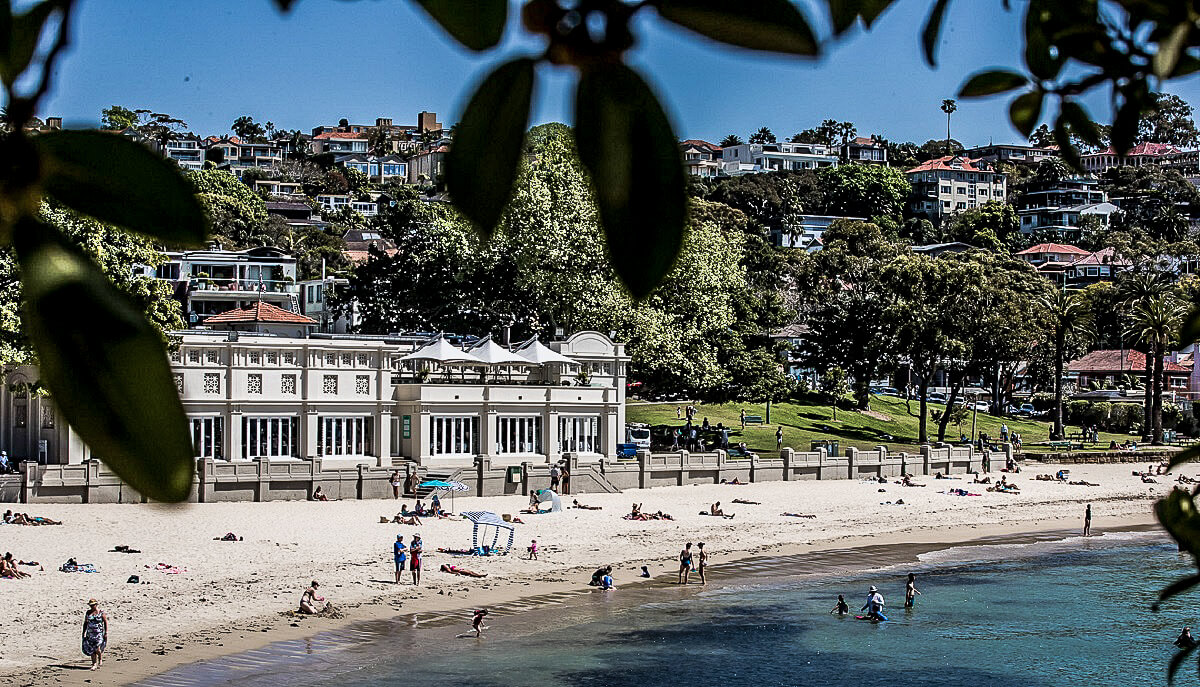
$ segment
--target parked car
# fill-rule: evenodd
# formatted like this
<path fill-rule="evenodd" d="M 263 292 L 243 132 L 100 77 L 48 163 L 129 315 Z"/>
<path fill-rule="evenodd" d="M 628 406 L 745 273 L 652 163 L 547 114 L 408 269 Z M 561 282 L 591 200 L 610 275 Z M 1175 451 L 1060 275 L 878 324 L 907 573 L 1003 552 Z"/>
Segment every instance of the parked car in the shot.
<path fill-rule="evenodd" d="M 1017 410 L 1017 415 L 1023 416 L 1034 417 L 1039 414 L 1031 403 L 1022 403 Z"/>
<path fill-rule="evenodd" d="M 990 411 L 990 403 L 983 401 L 976 401 L 973 405 L 973 409 L 978 412 L 983 412 L 985 413 Z"/>
<path fill-rule="evenodd" d="M 879 395 L 888 396 L 898 397 L 901 395 L 897 389 L 890 387 L 879 387 L 873 392 Z"/>
<path fill-rule="evenodd" d="M 939 403 L 943 403 L 943 404 L 947 402 L 947 398 L 945 394 L 938 392 L 934 392 L 927 395 L 926 400 L 929 402 Z"/>

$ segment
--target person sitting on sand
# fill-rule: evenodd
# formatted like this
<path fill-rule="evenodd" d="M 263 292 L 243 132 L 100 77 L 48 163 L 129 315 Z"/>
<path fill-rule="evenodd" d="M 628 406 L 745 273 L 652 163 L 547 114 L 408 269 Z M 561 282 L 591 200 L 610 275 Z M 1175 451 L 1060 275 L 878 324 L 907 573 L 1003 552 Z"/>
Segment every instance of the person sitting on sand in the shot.
<path fill-rule="evenodd" d="M 761 503 L 756 501 L 747 500 L 745 499 L 736 498 L 732 501 L 736 504 L 751 505 L 761 505 Z"/>
<path fill-rule="evenodd" d="M 732 514 L 726 514 L 720 506 L 721 506 L 720 502 L 716 502 L 710 506 L 709 515 L 723 517 L 727 519 L 731 519 L 735 516 Z"/>
<path fill-rule="evenodd" d="M 440 568 L 441 572 L 478 578 L 487 577 L 487 573 L 480 573 L 458 566 L 447 564 L 442 564 Z"/>
<path fill-rule="evenodd" d="M 577 499 L 573 499 L 573 508 L 587 510 L 602 510 L 602 507 L 592 506 L 581 504 Z"/>
<path fill-rule="evenodd" d="M 324 494 L 321 486 L 317 486 L 312 495 L 312 501 L 328 501 L 328 497 Z"/>
<path fill-rule="evenodd" d="M 902 478 L 901 483 L 902 485 L 908 487 L 923 487 L 927 485 L 913 482 L 911 476 L 906 475 Z"/>
<path fill-rule="evenodd" d="M 600 586 L 603 577 L 612 573 L 612 565 L 599 568 L 593 573 L 591 579 L 588 584 L 590 586 Z"/>
<path fill-rule="evenodd" d="M 390 521 L 395 524 L 400 524 L 414 526 L 418 526 L 422 524 L 421 520 L 413 514 L 408 515 L 407 517 L 402 514 L 398 514 Z"/>
<path fill-rule="evenodd" d="M 29 574 L 19 570 L 11 552 L 7 552 L 0 561 L 0 578 L 19 579 L 31 577 Z"/>
<path fill-rule="evenodd" d="M 850 611 L 847 603 L 844 598 L 844 595 L 839 594 L 835 605 L 830 614 L 841 616 L 848 615 Z"/>
<path fill-rule="evenodd" d="M 1197 646 L 1197 640 L 1191 635 L 1189 627 L 1184 627 L 1180 634 L 1174 642 L 1174 646 L 1183 649 L 1191 649 Z"/>
<path fill-rule="evenodd" d="M 609 574 L 605 574 L 600 580 L 599 588 L 602 590 L 611 590 L 615 588 L 614 582 L 612 576 Z"/>
<path fill-rule="evenodd" d="M 299 613 L 303 614 L 312 615 L 319 613 L 318 603 L 324 601 L 324 597 L 317 596 L 317 591 L 320 585 L 317 580 L 313 580 L 310 586 L 304 590 L 299 605 Z"/>
<path fill-rule="evenodd" d="M 973 481 L 973 483 L 978 484 L 992 484 L 990 477 L 986 477 L 980 478 L 977 476 Z"/>

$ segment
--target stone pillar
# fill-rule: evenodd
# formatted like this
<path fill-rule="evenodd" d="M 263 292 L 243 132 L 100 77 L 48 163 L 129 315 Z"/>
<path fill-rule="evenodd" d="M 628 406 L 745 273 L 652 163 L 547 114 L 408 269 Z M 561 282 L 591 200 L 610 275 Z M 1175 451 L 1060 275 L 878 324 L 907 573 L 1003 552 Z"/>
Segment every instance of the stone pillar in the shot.
<path fill-rule="evenodd" d="M 498 412 L 494 410 L 489 409 L 481 414 L 481 436 L 480 453 L 484 455 L 490 455 L 497 450 L 498 432 Z"/>
<path fill-rule="evenodd" d="M 318 416 L 315 409 L 307 408 L 301 418 L 302 430 L 303 452 L 300 458 L 316 459 L 318 455 Z"/>
<path fill-rule="evenodd" d="M 851 447 L 847 447 L 845 450 L 847 461 L 848 478 L 853 480 L 857 478 L 858 453 L 859 453 L 858 449 Z"/>
<path fill-rule="evenodd" d="M 748 481 L 752 483 L 756 481 L 757 466 L 759 458 L 757 453 L 752 453 L 750 456 L 750 464 Z"/>
<path fill-rule="evenodd" d="M 522 470 L 521 493 L 526 496 L 528 496 L 530 492 L 530 473 L 531 463 L 527 461 L 521 463 Z"/>
<path fill-rule="evenodd" d="M 486 455 L 481 455 L 476 458 L 477 477 L 476 496 L 486 496 L 485 492 L 486 476 L 490 470 L 490 456 Z M 507 481 L 507 471 L 505 471 L 504 480 Z M 500 493 L 503 493 L 503 487 Z"/>
<path fill-rule="evenodd" d="M 636 453 L 639 470 L 638 479 L 638 489 L 645 489 L 647 486 L 647 477 L 648 467 L 650 460 L 650 451 L 647 449 L 638 449 Z"/>
<path fill-rule="evenodd" d="M 902 476 L 906 475 L 910 475 L 909 470 L 909 454 L 906 452 L 900 452 L 901 466 L 901 472 Z"/>
<path fill-rule="evenodd" d="M 783 465 L 783 472 L 782 477 L 783 481 L 790 481 L 792 478 L 792 464 L 794 457 L 794 451 L 791 447 L 786 447 L 781 450 L 781 458 Z"/>
<path fill-rule="evenodd" d="M 376 414 L 376 425 L 373 438 L 377 457 L 377 466 L 384 467 L 393 465 L 391 450 L 392 436 L 392 422 L 393 416 L 387 405 L 378 408 Z"/>
<path fill-rule="evenodd" d="M 686 450 L 680 450 L 678 453 L 679 462 L 677 476 L 677 485 L 682 486 L 686 484 L 685 475 L 690 459 L 690 452 Z"/>
<path fill-rule="evenodd" d="M 559 458 L 560 453 L 559 440 L 559 414 L 556 412 L 549 412 L 546 416 L 545 426 L 543 427 L 544 443 L 544 450 L 547 457 L 546 463 L 551 463 L 556 462 Z"/>
<path fill-rule="evenodd" d="M 225 460 L 245 459 L 247 457 L 241 454 L 243 445 L 242 436 L 243 429 L 242 420 L 243 415 L 240 406 L 231 406 L 224 415 L 223 420 L 226 425 L 224 435 L 225 443 L 223 447 Z"/>
<path fill-rule="evenodd" d="M 920 452 L 922 457 L 923 467 L 923 473 L 921 474 L 927 475 L 931 474 L 930 469 L 930 465 L 932 450 L 932 446 L 928 444 L 924 444 L 920 446 Z"/>
<path fill-rule="evenodd" d="M 256 467 L 257 475 L 257 481 L 254 500 L 258 502 L 266 501 L 269 494 L 269 485 L 270 477 L 269 458 L 263 457 L 256 457 L 253 461 Z"/>

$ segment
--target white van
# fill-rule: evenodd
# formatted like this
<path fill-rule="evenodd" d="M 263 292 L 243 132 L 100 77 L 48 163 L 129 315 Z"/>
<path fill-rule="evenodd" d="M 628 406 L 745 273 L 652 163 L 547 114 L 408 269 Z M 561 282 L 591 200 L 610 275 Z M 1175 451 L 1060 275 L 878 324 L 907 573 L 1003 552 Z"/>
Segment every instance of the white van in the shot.
<path fill-rule="evenodd" d="M 651 434 L 649 425 L 641 423 L 630 423 L 626 425 L 625 434 L 625 443 L 629 444 L 633 444 L 639 449 L 650 449 L 651 445 Z"/>

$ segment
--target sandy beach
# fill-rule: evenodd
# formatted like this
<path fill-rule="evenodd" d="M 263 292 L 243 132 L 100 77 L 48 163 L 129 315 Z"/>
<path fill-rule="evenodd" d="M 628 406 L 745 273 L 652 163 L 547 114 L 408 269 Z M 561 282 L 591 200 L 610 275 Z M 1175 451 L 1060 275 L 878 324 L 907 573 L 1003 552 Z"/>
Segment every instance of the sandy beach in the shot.
<path fill-rule="evenodd" d="M 562 513 L 522 517 L 512 555 L 484 559 L 435 553 L 437 547 L 468 548 L 472 541 L 469 521 L 426 519 L 421 527 L 379 523 L 399 510 L 399 502 L 373 501 L 198 504 L 175 507 L 152 505 L 19 505 L 18 510 L 64 521 L 63 526 L 0 526 L 1 547 L 19 559 L 41 563 L 26 580 L 0 580 L 7 620 L 0 624 L 0 671 L 19 685 L 66 684 L 123 684 L 179 665 L 292 637 L 308 635 L 346 623 L 411 613 L 485 605 L 584 587 L 594 567 L 612 563 L 617 584 L 631 584 L 644 563 L 655 577 L 674 570 L 674 557 L 685 541 L 705 541 L 714 567 L 751 555 L 900 542 L 962 542 L 985 536 L 1081 527 L 1084 502 L 1093 504 L 1095 533 L 1111 527 L 1152 523 L 1151 503 L 1173 486 L 1173 475 L 1148 485 L 1130 473 L 1138 464 L 1070 465 L 1071 478 L 1100 484 L 1094 487 L 1035 481 L 1035 473 L 1054 473 L 1058 466 L 1031 465 L 1015 478 L 1022 494 L 991 493 L 965 479 L 918 478 L 924 488 L 858 481 L 769 482 L 743 486 L 713 485 L 659 488 L 615 494 L 578 494 L 570 497 L 603 510 L 568 510 Z M 102 671 L 90 672 L 79 647 L 80 625 L 88 597 L 100 598 L 111 623 L 110 645 Z M 421 587 L 395 583 L 390 545 L 397 534 L 422 534 L 427 553 Z M 288 618 L 281 614 L 296 607 L 302 590 L 312 578 L 321 581 L 323 595 L 347 615 L 343 620 Z M 516 514 L 528 503 L 526 497 L 456 498 L 454 509 Z M 635 501 L 647 512 L 669 512 L 675 521 L 628 521 L 621 518 Z M 437 568 L 447 562 L 489 574 L 477 580 L 439 572 Z M 62 573 L 57 568 L 69 558 L 96 566 L 97 573 Z M 718 500 L 733 520 L 698 515 Z M 532 538 L 540 543 L 539 561 L 528 561 L 523 555 Z M 236 532 L 244 541 L 214 541 L 227 532 Z M 154 570 L 158 562 L 179 568 L 178 574 Z M 944 492 L 954 487 L 982 495 L 956 496 Z M 112 551 L 119 544 L 141 551 L 131 554 Z M 783 517 L 782 512 L 810 514 L 816 518 Z M 760 505 L 733 504 L 734 499 L 757 501 Z"/>

